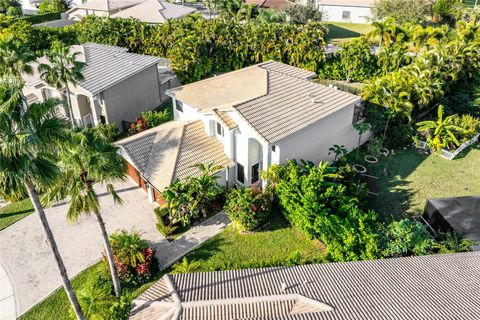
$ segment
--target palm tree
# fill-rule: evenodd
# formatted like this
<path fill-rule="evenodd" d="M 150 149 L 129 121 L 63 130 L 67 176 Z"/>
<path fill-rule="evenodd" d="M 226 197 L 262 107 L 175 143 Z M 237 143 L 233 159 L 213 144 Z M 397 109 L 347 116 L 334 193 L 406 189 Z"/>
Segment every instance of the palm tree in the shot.
<path fill-rule="evenodd" d="M 79 61 L 78 56 L 81 52 L 72 52 L 69 47 L 61 42 L 57 41 L 53 43 L 51 50 L 47 52 L 46 56 L 49 60 L 49 64 L 43 63 L 38 66 L 38 70 L 41 75 L 41 78 L 50 85 L 59 89 L 65 88 L 67 97 L 68 106 L 72 128 L 76 127 L 75 126 L 72 109 L 70 93 L 70 84 L 74 86 L 80 81 L 84 79 L 84 78 L 81 72 L 86 63 Z"/>
<path fill-rule="evenodd" d="M 6 40 L 0 40 L 0 77 L 12 77 L 21 78 L 22 73 L 31 74 L 34 72 L 30 63 L 35 60 L 35 56 L 32 51 L 28 48 L 19 44 L 18 42 L 12 39 L 8 39 Z"/>
<path fill-rule="evenodd" d="M 58 176 L 59 172 L 53 158 L 57 144 L 67 138 L 66 130 L 67 124 L 54 116 L 54 110 L 61 102 L 52 98 L 41 103 L 34 103 L 27 108 L 25 99 L 21 93 L 23 84 L 15 80 L 4 80 L 0 81 L 0 193 L 3 197 L 15 200 L 19 200 L 28 194 L 38 217 L 62 279 L 64 289 L 76 315 L 79 320 L 84 320 L 85 318 L 72 287 L 64 264 L 40 201 L 37 190 L 45 190 L 52 186 Z"/>
<path fill-rule="evenodd" d="M 244 4 L 246 3 L 242 4 L 238 12 L 237 13 L 237 21 L 241 22 L 243 21 L 246 23 L 250 23 L 252 19 L 254 19 L 258 14 L 258 9 L 256 5 L 254 4 Z"/>
<path fill-rule="evenodd" d="M 273 8 L 269 8 L 267 9 L 260 9 L 258 15 L 255 20 L 258 23 L 262 24 L 279 23 L 283 22 L 285 19 L 284 15 L 281 13 L 277 13 Z"/>
<path fill-rule="evenodd" d="M 105 139 L 93 129 L 76 130 L 71 133 L 71 137 L 65 147 L 59 151 L 59 165 L 62 175 L 55 186 L 46 192 L 43 199 L 48 203 L 69 197 L 69 209 L 67 213 L 67 219 L 71 221 L 77 221 L 81 215 L 90 216 L 93 212 L 101 229 L 105 250 L 116 295 L 120 297 L 121 291 L 119 277 L 109 239 L 101 213 L 98 196 L 93 187 L 96 183 L 105 184 L 108 193 L 113 197 L 115 203 L 123 202 L 114 189 L 112 182 L 124 180 L 126 173 L 126 166 L 121 157 L 117 154 L 118 148 Z"/>
<path fill-rule="evenodd" d="M 110 239 L 111 244 L 112 248 L 115 253 L 116 257 L 120 262 L 128 265 L 132 267 L 136 267 L 139 263 L 143 263 L 145 259 L 143 252 L 148 246 L 146 241 L 141 238 L 141 234 L 137 231 L 127 232 L 126 230 L 122 230 L 111 234 Z"/>
<path fill-rule="evenodd" d="M 379 37 L 379 51 L 381 51 L 383 41 L 387 46 L 391 42 L 394 33 L 395 27 L 393 18 L 390 17 L 382 21 L 374 21 L 371 25 L 374 29 L 367 34 L 367 36 L 370 40 L 375 41 Z"/>
<path fill-rule="evenodd" d="M 454 133 L 463 133 L 464 129 L 454 124 L 457 115 L 448 116 L 444 118 L 444 108 L 442 104 L 438 108 L 438 117 L 437 121 L 428 120 L 417 123 L 418 128 L 416 129 L 420 132 L 428 132 L 427 140 L 430 147 L 438 153 L 444 147 L 459 146 L 460 144 Z"/>

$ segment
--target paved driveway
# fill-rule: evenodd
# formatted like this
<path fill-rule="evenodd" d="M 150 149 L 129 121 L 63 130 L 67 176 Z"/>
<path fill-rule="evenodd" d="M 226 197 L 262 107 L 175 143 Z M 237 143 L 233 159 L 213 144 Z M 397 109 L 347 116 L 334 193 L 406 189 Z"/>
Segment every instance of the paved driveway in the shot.
<path fill-rule="evenodd" d="M 44 239 L 40 224 L 36 215 L 32 214 L 0 232 L 0 259 L 10 272 L 10 279 L 15 289 L 17 304 L 17 314 L 22 314 L 44 298 L 62 284 L 52 255 Z M 68 274 L 71 278 L 100 259 L 103 248 L 100 229 L 94 216 L 87 218 L 82 218 L 78 223 L 72 224 L 66 221 L 67 205 L 61 204 L 55 207 L 47 209 L 47 217 L 67 269 Z M 116 185 L 116 189 L 124 201 L 123 205 L 115 205 L 110 196 L 106 197 L 104 188 L 97 188 L 97 192 L 101 195 L 102 214 L 104 218 L 108 232 L 120 229 L 132 229 L 141 230 L 143 238 L 161 247 L 166 240 L 156 231 L 156 219 L 153 211 L 154 205 L 148 202 L 146 194 L 131 182 L 127 181 Z"/>

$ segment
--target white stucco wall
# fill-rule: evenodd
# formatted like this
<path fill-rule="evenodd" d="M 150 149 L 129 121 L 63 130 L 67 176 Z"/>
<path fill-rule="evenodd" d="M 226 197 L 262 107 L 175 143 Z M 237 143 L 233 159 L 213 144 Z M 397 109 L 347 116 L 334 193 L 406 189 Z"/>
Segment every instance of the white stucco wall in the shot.
<path fill-rule="evenodd" d="M 329 148 L 336 144 L 343 145 L 350 151 L 356 148 L 358 143 L 358 131 L 352 126 L 353 111 L 354 107 L 353 105 L 336 112 L 298 132 L 280 141 L 277 150 L 280 154 L 277 159 L 277 163 L 284 164 L 289 160 L 295 159 L 300 161 L 300 159 L 313 161 L 315 163 L 322 161 L 330 161 L 334 158 L 333 154 L 329 155 Z M 365 133 L 362 137 L 363 142 L 367 140 L 369 135 Z"/>
<path fill-rule="evenodd" d="M 176 107 L 176 99 L 172 98 L 174 116 L 174 120 L 177 121 L 193 121 L 201 119 L 201 115 L 196 108 L 192 107 L 187 104 L 182 102 L 182 106 L 183 110 L 181 113 Z"/>
<path fill-rule="evenodd" d="M 369 23 L 372 16 L 371 8 L 367 7 L 347 6 L 321 5 L 319 5 L 319 9 L 322 13 L 322 20 L 325 21 L 338 22 L 361 23 Z M 343 19 L 343 12 L 347 11 L 351 12 L 350 13 L 350 19 Z"/>

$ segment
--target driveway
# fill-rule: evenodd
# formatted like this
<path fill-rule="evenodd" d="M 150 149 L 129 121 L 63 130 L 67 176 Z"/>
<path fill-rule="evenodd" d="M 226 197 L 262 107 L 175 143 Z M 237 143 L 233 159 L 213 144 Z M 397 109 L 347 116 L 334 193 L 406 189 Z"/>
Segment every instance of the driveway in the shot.
<path fill-rule="evenodd" d="M 17 305 L 17 315 L 22 314 L 62 285 L 53 257 L 46 243 L 36 214 L 32 214 L 0 232 L 0 259 L 9 273 L 16 297 Z M 46 210 L 49 223 L 64 261 L 70 279 L 101 258 L 103 248 L 100 229 L 94 216 L 87 218 L 82 218 L 78 223 L 72 224 L 66 221 L 67 204 L 60 204 Z M 129 180 L 115 186 L 121 197 L 124 201 L 123 205 L 115 205 L 110 196 L 106 196 L 104 188 L 98 186 L 97 191 L 101 196 L 100 201 L 104 220 L 109 233 L 118 229 L 125 229 L 129 230 L 133 228 L 142 232 L 142 237 L 157 246 L 166 245 L 166 241 L 156 229 L 156 218 L 153 212 L 154 204 L 149 203 L 145 192 Z M 0 311 L 0 320 L 2 315 Z"/>

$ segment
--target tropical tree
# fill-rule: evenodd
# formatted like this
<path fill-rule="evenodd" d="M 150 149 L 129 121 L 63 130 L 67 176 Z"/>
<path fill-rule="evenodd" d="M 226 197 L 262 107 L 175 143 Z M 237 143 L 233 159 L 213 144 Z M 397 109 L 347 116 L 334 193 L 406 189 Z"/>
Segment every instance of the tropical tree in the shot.
<path fill-rule="evenodd" d="M 429 0 L 378 0 L 372 9 L 375 20 L 381 20 L 390 17 L 394 18 L 399 24 L 412 23 L 421 23 L 425 21 L 431 13 L 431 4 Z"/>
<path fill-rule="evenodd" d="M 76 86 L 79 81 L 83 80 L 82 69 L 86 64 L 78 59 L 80 52 L 71 52 L 70 47 L 59 41 L 55 41 L 52 45 L 51 50 L 47 51 L 46 56 L 50 63 L 43 63 L 38 66 L 38 70 L 41 75 L 41 78 L 46 81 L 50 85 L 60 89 L 65 89 L 66 93 L 72 128 L 76 127 L 75 126 L 72 109 L 70 89 L 70 85 Z"/>
<path fill-rule="evenodd" d="M 121 296 L 120 281 L 108 235 L 105 227 L 105 223 L 101 215 L 99 197 L 94 188 L 95 184 L 105 185 L 107 191 L 116 203 L 122 203 L 121 199 L 116 192 L 112 183 L 116 181 L 121 181 L 125 179 L 126 167 L 122 158 L 117 154 L 118 148 L 113 145 L 94 129 L 76 130 L 70 133 L 71 136 L 64 147 L 59 150 L 59 166 L 62 173 L 61 178 L 57 180 L 56 186 L 49 189 L 44 196 L 45 201 L 50 202 L 68 198 L 69 208 L 67 214 L 67 220 L 74 222 L 82 215 L 90 216 L 93 212 L 97 220 L 102 234 L 105 250 L 116 295 Z"/>
<path fill-rule="evenodd" d="M 341 46 L 340 57 L 340 61 L 343 68 L 347 83 L 350 82 L 352 78 L 352 73 L 368 64 L 373 58 L 370 52 L 370 47 L 367 42 L 364 38 L 360 38 L 347 42 L 343 43 Z"/>
<path fill-rule="evenodd" d="M 371 25 L 374 29 L 367 34 L 367 36 L 370 40 L 376 42 L 378 39 L 379 45 L 379 50 L 381 50 L 383 42 L 388 46 L 393 40 L 393 35 L 395 32 L 395 20 L 390 17 L 382 21 L 374 21 Z"/>
<path fill-rule="evenodd" d="M 130 266 L 135 267 L 140 263 L 144 262 L 145 258 L 143 252 L 148 246 L 146 241 L 141 238 L 141 233 L 137 231 L 127 232 L 126 230 L 122 230 L 114 233 L 110 235 L 110 239 L 111 245 L 116 257 L 120 262 Z"/>
<path fill-rule="evenodd" d="M 243 0 L 217 0 L 216 9 L 220 12 L 221 16 L 227 19 L 231 19 L 235 17 L 242 6 L 243 2 Z"/>
<path fill-rule="evenodd" d="M 322 13 L 316 8 L 312 5 L 305 6 L 297 3 L 298 4 L 289 5 L 284 8 L 282 12 L 285 14 L 287 22 L 294 24 L 305 24 L 311 21 L 322 21 Z"/>
<path fill-rule="evenodd" d="M 1 80 L 0 85 L 0 194 L 5 198 L 18 200 L 28 194 L 40 222 L 48 244 L 52 252 L 58 270 L 61 276 L 64 289 L 76 315 L 79 320 L 84 320 L 85 318 L 71 284 L 64 264 L 48 222 L 38 194 L 40 190 L 48 190 L 58 178 L 59 172 L 54 160 L 54 156 L 57 150 L 57 145 L 68 138 L 65 122 L 55 117 L 53 111 L 61 103 L 57 100 L 50 99 L 40 103 L 35 103 L 27 107 L 25 99 L 21 93 L 22 85 L 18 80 Z"/>
<path fill-rule="evenodd" d="M 357 131 L 359 135 L 358 139 L 357 150 L 357 154 L 359 151 L 362 136 L 370 130 L 371 130 L 371 126 L 369 123 L 365 122 L 360 122 L 353 125 L 354 127 Z"/>
<path fill-rule="evenodd" d="M 33 52 L 27 47 L 23 46 L 16 41 L 11 37 L 6 38 L 8 39 L 0 39 L 0 77 L 7 77 L 11 76 L 21 79 L 21 73 L 32 74 L 33 70 L 30 63 L 35 60 L 35 56 Z"/>
<path fill-rule="evenodd" d="M 450 147 L 459 146 L 460 144 L 455 134 L 461 133 L 465 130 L 454 124 L 457 115 L 453 115 L 444 117 L 444 108 L 442 104 L 438 108 L 438 117 L 436 121 L 428 120 L 417 123 L 417 130 L 422 133 L 427 131 L 427 141 L 429 145 L 434 151 L 439 152 L 442 148 L 446 147 Z"/>
<path fill-rule="evenodd" d="M 187 257 L 184 257 L 181 262 L 177 262 L 173 267 L 172 273 L 176 274 L 197 272 L 201 269 L 201 265 L 200 262 L 196 261 L 197 260 L 188 261 Z"/>
<path fill-rule="evenodd" d="M 279 23 L 284 22 L 285 18 L 284 14 L 280 13 L 277 13 L 273 8 L 269 8 L 267 9 L 260 9 L 258 14 L 255 20 L 255 22 L 262 24 Z"/>
<path fill-rule="evenodd" d="M 244 2 L 237 13 L 236 18 L 237 16 L 237 21 L 248 23 L 250 23 L 258 14 L 258 9 L 256 5 L 254 4 L 245 4 Z"/>

